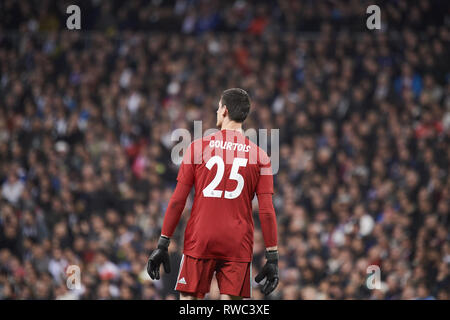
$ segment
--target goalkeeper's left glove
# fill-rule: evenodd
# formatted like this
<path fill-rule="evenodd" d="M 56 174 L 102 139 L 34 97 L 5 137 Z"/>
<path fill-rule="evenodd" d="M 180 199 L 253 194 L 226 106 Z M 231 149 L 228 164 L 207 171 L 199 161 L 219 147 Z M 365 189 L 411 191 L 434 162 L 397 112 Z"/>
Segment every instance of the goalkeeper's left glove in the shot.
<path fill-rule="evenodd" d="M 277 286 L 279 281 L 278 262 L 278 250 L 272 250 L 270 251 L 266 251 L 265 254 L 267 261 L 260 273 L 255 277 L 255 281 L 258 283 L 265 278 L 267 279 L 264 284 L 261 288 L 261 292 L 266 295 L 270 294 Z"/>
<path fill-rule="evenodd" d="M 166 273 L 170 273 L 171 270 L 170 265 L 170 261 L 168 252 L 168 248 L 170 243 L 170 238 L 163 236 L 161 236 L 158 242 L 157 249 L 153 251 L 149 258 L 147 266 L 147 271 L 150 277 L 154 280 L 154 279 L 159 280 L 160 278 L 160 266 L 162 262 Z"/>

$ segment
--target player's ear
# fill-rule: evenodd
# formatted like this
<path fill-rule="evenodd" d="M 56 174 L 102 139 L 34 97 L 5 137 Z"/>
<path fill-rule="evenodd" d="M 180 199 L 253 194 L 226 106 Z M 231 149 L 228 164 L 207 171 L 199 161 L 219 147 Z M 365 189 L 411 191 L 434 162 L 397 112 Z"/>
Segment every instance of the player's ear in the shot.
<path fill-rule="evenodd" d="M 227 105 L 223 105 L 223 110 L 222 114 L 223 118 L 227 117 L 228 115 L 228 110 L 226 106 Z"/>

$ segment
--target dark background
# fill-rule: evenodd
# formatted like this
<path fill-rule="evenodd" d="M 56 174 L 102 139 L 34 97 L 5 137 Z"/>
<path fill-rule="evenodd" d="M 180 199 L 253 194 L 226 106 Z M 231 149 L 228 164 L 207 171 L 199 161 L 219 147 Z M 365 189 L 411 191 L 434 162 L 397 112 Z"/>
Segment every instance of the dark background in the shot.
<path fill-rule="evenodd" d="M 177 166 L 171 162 L 171 131 L 182 127 L 193 131 L 193 120 L 203 120 L 203 130 L 215 126 L 215 110 L 221 92 L 228 87 L 243 87 L 252 97 L 252 111 L 244 128 L 280 128 L 280 170 L 274 178 L 280 257 L 280 285 L 269 299 L 449 299 L 450 277 L 449 161 L 450 115 L 449 5 L 447 1 L 380 1 L 382 31 L 366 29 L 368 1 L 6 1 L 0 4 L 0 299 L 173 299 L 185 223 L 189 215 L 190 199 L 171 245 L 172 273 L 152 282 L 144 271 L 149 254 L 156 246 L 166 208 L 175 184 Z M 255 204 L 255 239 L 253 276 L 262 268 L 264 247 Z M 65 268 L 73 263 L 81 267 L 82 291 L 67 290 Z M 66 7 L 77 3 L 81 9 L 81 30 L 66 30 Z M 380 265 L 383 284 L 381 290 L 366 289 L 366 267 Z M 254 299 L 264 299 L 253 282 Z M 209 298 L 218 298 L 215 281 Z"/>

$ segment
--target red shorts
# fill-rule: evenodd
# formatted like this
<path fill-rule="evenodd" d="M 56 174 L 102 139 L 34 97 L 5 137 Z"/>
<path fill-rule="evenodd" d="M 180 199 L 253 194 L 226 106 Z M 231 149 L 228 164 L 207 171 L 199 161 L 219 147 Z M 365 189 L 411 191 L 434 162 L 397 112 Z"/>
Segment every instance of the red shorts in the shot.
<path fill-rule="evenodd" d="M 180 265 L 180 269 L 178 275 L 175 290 L 189 294 L 199 298 L 204 298 L 205 294 L 209 293 L 212 279 L 215 271 L 220 293 L 235 296 L 247 298 L 251 297 L 251 262 L 239 262 L 211 259 L 199 259 L 189 256 L 183 255 Z"/>

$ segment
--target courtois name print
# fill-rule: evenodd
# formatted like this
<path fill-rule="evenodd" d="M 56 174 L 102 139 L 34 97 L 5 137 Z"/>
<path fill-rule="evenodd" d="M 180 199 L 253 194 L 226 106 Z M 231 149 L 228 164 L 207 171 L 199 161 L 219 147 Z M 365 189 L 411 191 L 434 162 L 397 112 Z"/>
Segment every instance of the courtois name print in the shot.
<path fill-rule="evenodd" d="M 238 151 L 249 152 L 249 151 L 251 147 L 252 146 L 238 143 L 234 143 L 221 140 L 211 140 L 209 144 L 209 147 L 214 148 L 218 148 L 235 151 L 236 150 Z"/>

